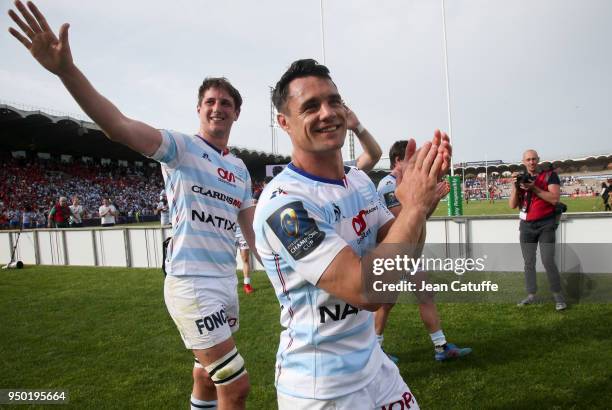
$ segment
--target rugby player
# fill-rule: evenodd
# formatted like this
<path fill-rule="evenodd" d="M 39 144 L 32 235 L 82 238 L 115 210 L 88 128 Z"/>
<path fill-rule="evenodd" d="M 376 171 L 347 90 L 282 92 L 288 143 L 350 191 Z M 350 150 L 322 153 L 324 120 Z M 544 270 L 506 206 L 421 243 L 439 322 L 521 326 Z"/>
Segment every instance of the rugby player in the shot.
<path fill-rule="evenodd" d="M 248 244 L 244 238 L 239 226 L 238 226 L 235 233 L 236 245 L 239 250 L 242 262 L 243 280 L 243 289 L 246 294 L 249 294 L 253 292 L 253 288 L 251 283 L 250 272 L 251 268 L 250 257 L 250 249 Z"/>
<path fill-rule="evenodd" d="M 405 169 L 396 191 L 397 199 L 405 206 L 395 219 L 379 199 L 376 189 L 366 174 L 356 168 L 343 166 L 341 151 L 347 132 L 347 111 L 326 67 L 311 59 L 295 61 L 277 83 L 273 95 L 279 125 L 289 134 L 293 145 L 292 162 L 266 186 L 257 206 L 254 225 L 258 251 L 281 306 L 280 320 L 283 327 L 276 359 L 275 380 L 279 408 L 292 410 L 334 408 L 361 409 L 401 407 L 418 408 L 417 402 L 399 373 L 398 369 L 383 352 L 376 339 L 373 312 L 381 306 L 372 302 L 362 293 L 363 279 L 361 273 L 362 257 L 370 250 L 380 251 L 376 243 L 422 243 L 426 215 L 435 199 L 436 183 L 448 169 L 451 151 L 448 136 L 437 131 L 433 139 L 417 151 L 413 140 L 407 149 Z"/>
<path fill-rule="evenodd" d="M 437 308 L 431 295 L 419 295 L 419 312 L 422 321 L 428 331 L 434 347 L 434 358 L 438 361 L 442 361 L 457 357 L 464 356 L 472 352 L 472 348 L 461 348 L 451 343 L 447 343 L 445 335 L 441 327 L 441 323 Z M 380 181 L 377 190 L 381 200 L 396 218 L 402 210 L 402 205 L 398 200 L 395 194 L 397 183 L 397 177 L 401 172 L 401 166 L 408 143 L 408 140 L 397 141 L 391 146 L 389 154 L 391 172 Z M 375 327 L 377 337 L 381 346 L 384 339 L 384 332 L 389 314 L 394 304 L 385 304 L 375 313 Z M 437 183 L 435 200 L 428 211 L 427 217 L 431 216 L 439 202 L 450 191 L 447 181 Z M 397 361 L 396 357 L 389 355 L 392 360 Z"/>
<path fill-rule="evenodd" d="M 255 249 L 252 223 L 253 213 L 250 177 L 244 162 L 230 154 L 227 146 L 232 125 L 239 117 L 242 99 L 238 91 L 224 78 L 207 78 L 199 88 L 197 107 L 200 122 L 199 131 L 195 136 L 156 128 L 127 117 L 114 105 L 97 91 L 73 62 L 68 37 L 68 24 L 62 25 L 57 36 L 51 29 L 42 13 L 29 1 L 26 6 L 18 0 L 14 3 L 21 16 L 11 9 L 8 14 L 22 31 L 10 27 L 9 32 L 26 47 L 40 64 L 59 78 L 87 115 L 98 124 L 108 138 L 161 163 L 171 220 L 173 238 L 169 246 L 165 263 L 167 273 L 164 290 L 166 304 L 187 348 L 192 349 L 197 361 L 193 370 L 194 384 L 191 400 L 191 408 L 243 409 L 249 389 L 249 382 L 241 355 L 237 351 L 231 334 L 238 329 L 238 305 L 234 234 L 236 224 L 240 225 L 246 241 Z"/>

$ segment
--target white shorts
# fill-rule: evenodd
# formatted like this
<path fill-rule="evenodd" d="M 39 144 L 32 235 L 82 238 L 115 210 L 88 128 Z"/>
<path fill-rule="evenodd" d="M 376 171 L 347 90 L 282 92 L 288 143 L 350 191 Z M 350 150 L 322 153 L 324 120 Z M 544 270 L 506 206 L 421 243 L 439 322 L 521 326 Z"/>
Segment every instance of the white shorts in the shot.
<path fill-rule="evenodd" d="M 206 349 L 216 345 L 228 339 L 239 327 L 239 311 L 236 276 L 223 277 L 177 276 L 167 275 L 164 284 L 164 296 L 167 308 L 180 333 L 187 349 Z"/>
<path fill-rule="evenodd" d="M 249 248 L 248 244 L 244 238 L 242 237 L 237 237 L 236 240 L 236 246 L 239 247 L 240 250 L 249 250 Z"/>
<path fill-rule="evenodd" d="M 334 399 L 322 400 L 300 398 L 284 394 L 277 391 L 278 410 L 331 410 L 340 409 L 363 410 L 372 410 L 376 409 L 397 410 L 419 409 L 418 403 L 401 376 L 397 367 L 391 360 L 385 357 L 382 365 L 375 378 L 364 388 L 348 395 Z"/>

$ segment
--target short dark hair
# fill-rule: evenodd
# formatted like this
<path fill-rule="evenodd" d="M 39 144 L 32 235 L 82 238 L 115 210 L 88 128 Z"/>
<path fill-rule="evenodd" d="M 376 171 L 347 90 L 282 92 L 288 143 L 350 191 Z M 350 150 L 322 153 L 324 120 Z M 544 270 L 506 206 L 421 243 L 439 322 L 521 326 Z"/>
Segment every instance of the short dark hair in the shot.
<path fill-rule="evenodd" d="M 213 88 L 219 88 L 225 90 L 233 99 L 236 111 L 240 111 L 241 106 L 243 101 L 241 96 L 238 90 L 224 77 L 206 77 L 202 84 L 199 88 L 198 93 L 198 106 L 200 106 L 205 93 L 208 89 Z"/>
<path fill-rule="evenodd" d="M 333 82 L 330 75 L 329 69 L 325 65 L 319 64 L 315 59 L 302 59 L 293 62 L 277 83 L 273 91 L 272 100 L 275 107 L 278 112 L 283 112 L 288 96 L 288 91 L 289 85 L 294 79 L 312 76 L 322 78 L 328 79 Z"/>
<path fill-rule="evenodd" d="M 390 169 L 394 168 L 396 162 L 404 159 L 406 149 L 408 142 L 407 140 L 401 140 L 394 142 L 389 151 Z"/>

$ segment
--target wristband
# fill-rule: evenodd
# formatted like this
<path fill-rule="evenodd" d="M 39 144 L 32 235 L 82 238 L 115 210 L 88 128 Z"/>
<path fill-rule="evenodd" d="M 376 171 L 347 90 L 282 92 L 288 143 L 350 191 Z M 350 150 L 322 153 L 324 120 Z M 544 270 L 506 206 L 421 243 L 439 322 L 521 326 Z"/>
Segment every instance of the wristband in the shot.
<path fill-rule="evenodd" d="M 359 123 L 356 128 L 356 135 L 359 137 L 365 130 L 365 129 L 361 123 Z"/>

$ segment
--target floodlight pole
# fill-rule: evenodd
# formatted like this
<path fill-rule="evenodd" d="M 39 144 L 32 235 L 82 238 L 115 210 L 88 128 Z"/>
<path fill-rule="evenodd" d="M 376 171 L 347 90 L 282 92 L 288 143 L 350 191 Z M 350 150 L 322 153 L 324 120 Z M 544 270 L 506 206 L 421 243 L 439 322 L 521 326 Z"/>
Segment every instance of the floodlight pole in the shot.
<path fill-rule="evenodd" d="M 320 0 L 320 17 L 321 39 L 321 43 L 322 61 L 325 66 L 326 63 L 325 35 L 324 22 L 324 11 L 323 0 Z M 352 131 L 348 131 L 348 141 L 349 159 L 354 161 L 355 157 L 355 152 L 354 147 L 355 143 L 354 139 L 355 139 L 354 133 Z"/>
<path fill-rule="evenodd" d="M 322 58 L 323 63 L 325 66 L 326 62 L 325 41 L 324 20 L 324 15 L 323 0 L 320 0 L 320 16 L 321 36 Z"/>
<path fill-rule="evenodd" d="M 320 17 L 321 39 L 321 43 L 322 61 L 325 66 L 326 63 L 325 35 L 324 20 L 324 11 L 323 0 L 320 0 Z M 354 148 L 355 144 L 355 136 L 352 131 L 348 131 L 348 140 L 349 160 L 355 160 L 355 152 Z"/>
<path fill-rule="evenodd" d="M 485 182 L 486 198 L 490 200 L 489 194 L 488 183 L 488 162 L 486 154 L 485 156 Z"/>
<path fill-rule="evenodd" d="M 278 147 L 276 131 L 276 113 L 272 97 L 273 95 L 274 89 L 271 85 L 269 88 L 270 92 L 270 122 L 272 146 L 272 153 L 277 155 L 278 151 Z"/>
<path fill-rule="evenodd" d="M 445 14 L 445 1 L 441 0 L 442 6 L 442 18 L 443 40 L 444 59 L 445 73 L 445 77 L 447 100 L 447 110 L 448 116 L 449 136 L 454 137 L 452 129 L 451 102 L 451 98 L 449 82 L 448 64 L 447 41 L 446 29 Z M 453 160 L 451 156 L 450 163 L 450 168 L 451 176 L 454 176 Z"/>

